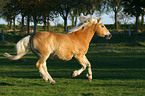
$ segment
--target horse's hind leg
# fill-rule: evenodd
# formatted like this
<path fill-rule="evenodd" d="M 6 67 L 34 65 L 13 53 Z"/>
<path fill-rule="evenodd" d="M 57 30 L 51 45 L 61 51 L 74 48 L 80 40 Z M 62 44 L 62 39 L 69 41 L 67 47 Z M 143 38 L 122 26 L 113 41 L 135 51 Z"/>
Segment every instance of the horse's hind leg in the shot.
<path fill-rule="evenodd" d="M 54 85 L 55 83 L 56 85 L 56 83 L 48 72 L 47 69 L 46 62 L 42 65 L 44 70 L 44 71 L 47 76 L 46 80 L 47 80 L 49 79 L 50 83 Z M 48 81 L 46 81 L 46 82 L 47 82 Z"/>
<path fill-rule="evenodd" d="M 36 66 L 38 69 L 40 73 L 40 74 L 46 82 L 48 81 L 47 76 L 43 68 L 43 64 L 41 60 L 41 59 L 37 61 Z"/>
<path fill-rule="evenodd" d="M 41 57 L 36 64 L 36 66 L 39 70 L 39 72 L 40 72 L 42 76 L 46 83 L 48 80 L 48 78 L 51 84 L 55 84 L 56 83 L 50 75 L 47 70 L 46 61 L 47 58 L 43 57 Z M 48 56 L 47 55 L 47 57 L 48 57 Z"/>

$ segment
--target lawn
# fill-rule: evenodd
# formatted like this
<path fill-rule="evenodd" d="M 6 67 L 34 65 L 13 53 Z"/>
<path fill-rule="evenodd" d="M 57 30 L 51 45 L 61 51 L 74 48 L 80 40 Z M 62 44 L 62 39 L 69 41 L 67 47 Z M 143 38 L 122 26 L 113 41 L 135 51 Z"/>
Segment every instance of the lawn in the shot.
<path fill-rule="evenodd" d="M 16 61 L 9 60 L 5 58 L 2 54 L 6 52 L 13 54 L 15 54 L 14 43 L 6 43 L 0 42 L 0 95 L 3 96 L 144 96 L 145 92 L 145 42 L 142 40 L 135 42 L 130 42 L 128 39 L 128 42 L 116 41 L 112 41 L 115 40 L 115 36 L 111 41 L 98 38 L 99 41 L 93 42 L 97 39 L 93 39 L 88 52 L 86 56 L 87 56 L 92 65 L 93 77 L 92 83 L 85 77 L 87 70 L 85 71 L 79 76 L 75 78 L 70 78 L 71 72 L 82 67 L 78 63 L 75 59 L 73 59 L 67 62 L 63 61 L 58 61 L 49 59 L 47 60 L 48 70 L 51 75 L 57 83 L 57 85 L 52 85 L 43 81 L 35 65 L 36 61 L 37 63 L 37 58 L 31 53 L 28 54 L 21 59 Z M 131 41 L 135 39 L 133 39 L 133 37 Z"/>

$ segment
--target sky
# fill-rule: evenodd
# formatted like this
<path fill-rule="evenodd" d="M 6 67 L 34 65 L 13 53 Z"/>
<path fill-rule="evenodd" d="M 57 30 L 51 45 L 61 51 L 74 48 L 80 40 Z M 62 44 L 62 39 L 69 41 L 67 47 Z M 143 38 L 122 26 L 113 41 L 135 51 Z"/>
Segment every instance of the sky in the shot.
<path fill-rule="evenodd" d="M 92 16 L 101 17 L 102 18 L 101 21 L 103 24 L 114 24 L 114 18 L 113 20 L 114 13 L 112 12 L 111 11 L 108 15 L 106 14 L 105 13 L 98 16 L 94 15 Z M 50 23 L 53 27 L 54 26 L 58 24 L 63 24 L 64 21 L 63 20 L 61 16 L 60 15 L 57 19 L 56 17 L 54 21 L 50 21 Z M 4 19 L 0 18 L 0 24 L 5 24 L 6 26 L 7 23 Z M 128 23 L 135 23 L 135 18 L 130 18 L 130 20 L 128 20 Z M 21 17 L 19 14 L 16 19 L 16 25 L 19 23 L 17 22 L 18 18 L 22 18 Z M 71 21 L 69 19 L 68 21 L 68 25 L 71 25 Z M 30 24 L 33 25 L 33 23 Z M 83 15 L 82 14 L 82 16 L 83 16 Z M 79 21 L 78 20 L 78 22 L 79 22 Z"/>

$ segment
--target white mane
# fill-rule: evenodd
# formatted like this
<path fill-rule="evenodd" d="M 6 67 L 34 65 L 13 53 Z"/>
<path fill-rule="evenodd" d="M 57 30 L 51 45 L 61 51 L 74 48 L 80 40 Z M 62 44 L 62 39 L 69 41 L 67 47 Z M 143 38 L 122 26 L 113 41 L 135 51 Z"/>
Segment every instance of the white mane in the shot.
<path fill-rule="evenodd" d="M 79 24 L 68 31 L 68 33 L 71 33 L 79 30 L 83 28 L 83 27 L 90 26 L 93 24 L 99 23 L 97 21 L 98 18 L 96 17 L 89 17 L 91 18 L 84 16 L 79 18 L 80 22 Z"/>

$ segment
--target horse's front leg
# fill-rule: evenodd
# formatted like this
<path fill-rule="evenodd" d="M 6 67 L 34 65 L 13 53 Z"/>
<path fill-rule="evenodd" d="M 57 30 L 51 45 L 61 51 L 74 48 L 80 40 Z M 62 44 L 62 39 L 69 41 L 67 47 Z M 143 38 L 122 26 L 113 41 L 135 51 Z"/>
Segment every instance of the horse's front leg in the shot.
<path fill-rule="evenodd" d="M 86 68 L 87 67 L 85 62 L 84 57 L 83 55 L 76 55 L 75 57 L 79 62 L 82 66 L 82 68 L 78 70 L 73 71 L 72 77 L 75 77 L 81 74 Z"/>
<path fill-rule="evenodd" d="M 88 60 L 85 55 L 80 56 L 80 55 L 74 57 L 79 61 L 82 66 L 82 68 L 78 70 L 75 70 L 72 75 L 72 77 L 75 77 L 81 74 L 86 68 L 88 65 L 88 73 L 86 75 L 88 78 L 90 82 L 92 79 L 92 74 L 91 65 L 89 61 Z"/>
<path fill-rule="evenodd" d="M 92 74 L 91 65 L 87 58 L 85 57 L 87 56 L 84 56 L 86 64 L 88 67 L 88 73 L 86 75 L 88 78 L 91 83 L 92 78 Z"/>

